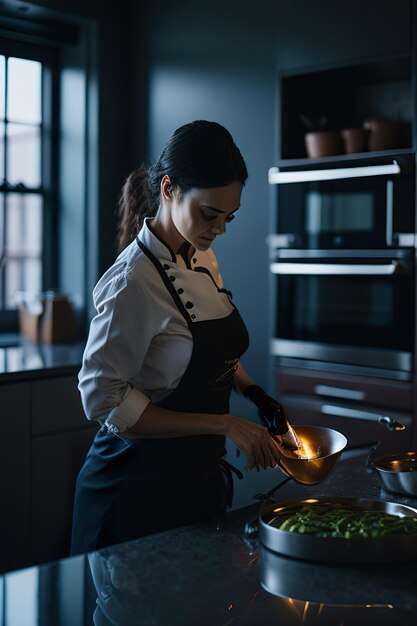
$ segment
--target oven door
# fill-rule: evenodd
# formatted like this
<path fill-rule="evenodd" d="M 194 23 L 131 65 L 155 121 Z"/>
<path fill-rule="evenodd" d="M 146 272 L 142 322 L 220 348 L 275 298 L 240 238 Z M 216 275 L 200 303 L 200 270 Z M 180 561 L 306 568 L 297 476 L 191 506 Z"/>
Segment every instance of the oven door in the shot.
<path fill-rule="evenodd" d="M 414 340 L 414 267 L 412 257 L 401 250 L 387 257 L 387 251 L 380 251 L 380 258 L 372 250 L 372 256 L 331 257 L 331 250 L 321 258 L 311 258 L 315 251 L 311 251 L 303 258 L 277 258 L 270 267 L 275 283 L 276 300 L 274 337 L 272 341 L 272 351 L 275 355 L 289 357 L 411 372 Z"/>
<path fill-rule="evenodd" d="M 404 234 L 411 235 L 414 231 L 414 173 L 413 163 L 407 161 L 401 169 L 396 162 L 390 165 L 379 165 L 368 167 L 282 172 L 275 173 L 275 177 L 270 173 L 270 181 L 277 179 L 278 189 L 278 212 L 277 229 L 282 247 L 344 249 L 375 249 L 402 245 L 400 241 Z M 387 174 L 396 164 L 398 168 L 398 173 Z M 376 175 L 367 175 L 371 171 Z"/>

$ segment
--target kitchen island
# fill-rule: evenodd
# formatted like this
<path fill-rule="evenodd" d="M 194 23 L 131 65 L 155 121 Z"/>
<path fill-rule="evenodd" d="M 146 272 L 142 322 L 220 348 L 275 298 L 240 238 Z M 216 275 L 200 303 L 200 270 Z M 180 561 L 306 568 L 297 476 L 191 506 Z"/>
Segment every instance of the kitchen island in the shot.
<path fill-rule="evenodd" d="M 244 534 L 245 524 L 257 514 L 259 503 L 230 512 L 223 518 L 146 537 L 91 553 L 12 573 L 2 577 L 4 612 L 7 624 L 77 625 L 104 624 L 156 626 L 243 626 L 260 624 L 277 626 L 337 624 L 410 626 L 417 623 L 417 568 L 415 563 L 372 566 L 329 566 L 286 558 L 262 548 L 256 538 Z M 351 457 L 346 453 L 329 477 L 318 486 L 306 488 L 298 486 L 292 481 L 276 492 L 276 499 L 304 496 L 348 496 L 387 500 L 417 506 L 417 500 L 387 493 L 382 490 L 376 476 L 365 471 L 366 453 Z M 277 471 L 277 485 L 284 477 Z"/>

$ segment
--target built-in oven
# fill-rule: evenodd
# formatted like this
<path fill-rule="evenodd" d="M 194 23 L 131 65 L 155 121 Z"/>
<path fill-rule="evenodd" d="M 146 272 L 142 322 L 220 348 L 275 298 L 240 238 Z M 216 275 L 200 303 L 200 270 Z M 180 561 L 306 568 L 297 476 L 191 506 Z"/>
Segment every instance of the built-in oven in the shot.
<path fill-rule="evenodd" d="M 339 251 L 331 250 L 312 250 L 306 251 L 276 250 L 275 258 L 271 259 L 270 269 L 275 281 L 274 325 L 271 346 L 272 353 L 276 356 L 389 370 L 401 378 L 409 378 L 413 369 L 415 279 L 413 251 L 408 250 Z"/>
<path fill-rule="evenodd" d="M 279 207 L 273 245 L 280 247 L 303 249 L 379 249 L 414 245 L 415 168 L 414 156 L 403 154 L 397 158 L 385 159 L 377 158 L 358 165 L 355 161 L 341 167 L 327 163 L 326 167 L 304 166 L 302 170 L 271 168 L 269 172 L 269 183 L 277 185 L 278 194 L 277 203 Z"/>
<path fill-rule="evenodd" d="M 277 215 L 275 231 L 269 238 L 273 307 L 271 353 L 281 359 L 290 359 L 299 366 L 305 365 L 353 372 L 368 371 L 378 375 L 407 380 L 412 379 L 414 347 L 415 305 L 415 177 L 414 156 L 403 154 L 401 159 L 377 159 L 336 167 L 331 164 L 318 168 L 312 164 L 296 170 L 272 168 L 269 174 L 270 183 L 277 185 Z"/>

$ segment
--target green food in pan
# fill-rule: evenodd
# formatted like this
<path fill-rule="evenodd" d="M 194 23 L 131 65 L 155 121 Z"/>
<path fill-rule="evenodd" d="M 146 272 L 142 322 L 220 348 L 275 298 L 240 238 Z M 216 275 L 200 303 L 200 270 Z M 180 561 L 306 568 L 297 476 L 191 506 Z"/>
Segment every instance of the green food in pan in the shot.
<path fill-rule="evenodd" d="M 339 537 L 348 539 L 352 537 L 380 537 L 390 535 L 405 535 L 417 533 L 417 517 L 402 517 L 386 513 L 382 511 L 374 511 L 347 507 L 343 505 L 331 504 L 318 504 L 311 506 L 302 506 L 296 509 L 285 509 L 278 515 L 269 521 L 269 525 L 286 532 L 305 534 L 313 534 L 319 537 Z"/>

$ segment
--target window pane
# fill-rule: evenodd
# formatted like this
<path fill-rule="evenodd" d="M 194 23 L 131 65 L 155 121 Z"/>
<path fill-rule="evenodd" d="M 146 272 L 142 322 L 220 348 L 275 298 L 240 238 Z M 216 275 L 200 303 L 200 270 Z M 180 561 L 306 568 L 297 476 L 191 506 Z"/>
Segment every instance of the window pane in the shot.
<path fill-rule="evenodd" d="M 24 126 L 13 124 L 7 124 L 7 138 L 8 142 L 7 147 L 7 179 L 11 184 L 22 183 L 29 187 L 38 187 L 41 183 L 41 159 L 40 128 L 35 126 Z"/>
<path fill-rule="evenodd" d="M 6 249 L 8 255 L 14 255 L 18 254 L 28 256 L 40 256 L 42 245 L 42 197 L 35 194 L 21 194 L 13 193 L 7 195 L 6 238 Z"/>
<path fill-rule="evenodd" d="M 0 121 L 0 183 L 2 182 L 5 177 L 4 168 L 4 137 L 5 127 L 4 122 Z"/>
<path fill-rule="evenodd" d="M 10 58 L 8 61 L 8 79 L 7 102 L 7 116 L 8 120 L 18 122 L 41 123 L 41 66 L 40 62 L 16 58 Z"/>
<path fill-rule="evenodd" d="M 5 309 L 16 309 L 16 291 L 23 291 L 28 292 L 31 294 L 39 294 L 41 291 L 41 282 L 42 278 L 41 263 L 40 259 L 36 258 L 23 259 L 21 258 L 11 258 L 6 261 L 5 270 L 6 289 L 5 292 Z"/>
<path fill-rule="evenodd" d="M 24 197 L 25 201 L 24 212 L 23 237 L 24 245 L 27 254 L 40 256 L 42 249 L 43 223 L 43 199 L 41 196 L 33 194 L 26 194 Z"/>
<path fill-rule="evenodd" d="M 7 259 L 5 267 L 5 309 L 16 309 L 15 292 L 22 290 L 22 282 L 21 261 L 14 259 Z"/>
<path fill-rule="evenodd" d="M 4 212 L 4 194 L 0 194 L 0 308 L 2 308 L 4 303 L 3 302 L 3 289 L 4 279 L 5 261 L 4 252 L 5 254 L 4 247 L 4 235 L 3 230 L 4 220 L 3 216 Z"/>
<path fill-rule="evenodd" d="M 0 119 L 4 121 L 5 115 L 5 57 L 0 54 Z"/>
<path fill-rule="evenodd" d="M 22 290 L 28 292 L 32 294 L 39 294 L 41 291 L 42 284 L 41 262 L 39 258 L 30 258 L 23 262 L 22 269 Z M 14 302 L 13 306 L 16 306 L 16 302 L 14 297 Z"/>
<path fill-rule="evenodd" d="M 28 291 L 32 293 L 40 293 L 42 286 L 42 272 L 41 261 L 42 247 L 43 203 L 42 197 L 34 194 L 20 194 L 15 193 L 7 195 L 6 214 L 6 263 L 5 267 L 6 281 L 6 308 L 15 308 L 15 291 Z"/>
<path fill-rule="evenodd" d="M 24 196 L 21 194 L 7 194 L 6 217 L 6 243 L 5 247 L 7 256 L 15 256 L 22 253 L 24 249 L 23 242 L 22 232 L 24 209 Z"/>

